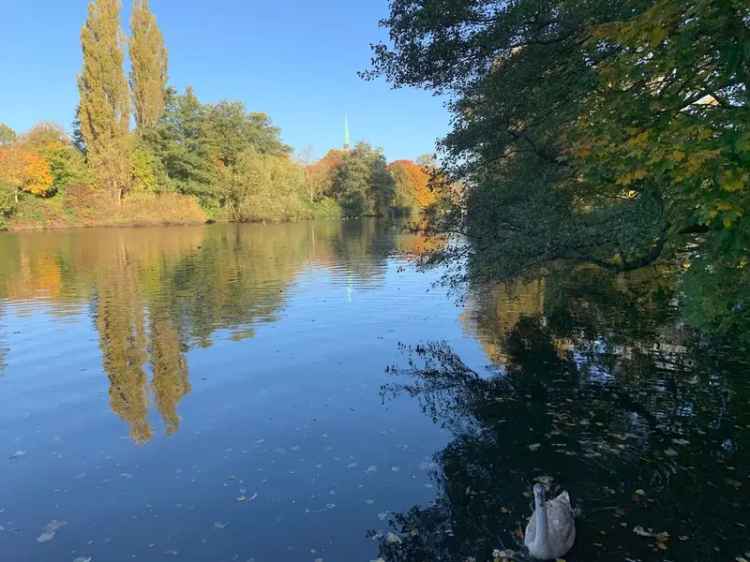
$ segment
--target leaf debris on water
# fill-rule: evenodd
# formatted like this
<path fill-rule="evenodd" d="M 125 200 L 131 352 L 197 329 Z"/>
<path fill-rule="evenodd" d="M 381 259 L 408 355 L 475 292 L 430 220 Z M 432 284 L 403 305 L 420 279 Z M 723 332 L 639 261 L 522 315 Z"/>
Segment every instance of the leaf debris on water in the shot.
<path fill-rule="evenodd" d="M 45 543 L 50 541 L 54 539 L 56 535 L 56 532 L 68 523 L 65 521 L 51 520 L 45 527 L 40 535 L 36 540 L 40 543 Z"/>

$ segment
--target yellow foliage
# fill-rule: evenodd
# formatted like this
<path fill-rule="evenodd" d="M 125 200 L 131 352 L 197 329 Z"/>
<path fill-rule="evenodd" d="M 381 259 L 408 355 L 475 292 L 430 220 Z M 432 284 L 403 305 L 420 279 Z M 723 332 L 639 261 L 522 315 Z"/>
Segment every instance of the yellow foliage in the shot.
<path fill-rule="evenodd" d="M 49 195 L 53 189 L 53 179 L 48 162 L 38 153 L 13 146 L 0 149 L 0 179 L 16 188 L 36 195 L 43 196 Z"/>

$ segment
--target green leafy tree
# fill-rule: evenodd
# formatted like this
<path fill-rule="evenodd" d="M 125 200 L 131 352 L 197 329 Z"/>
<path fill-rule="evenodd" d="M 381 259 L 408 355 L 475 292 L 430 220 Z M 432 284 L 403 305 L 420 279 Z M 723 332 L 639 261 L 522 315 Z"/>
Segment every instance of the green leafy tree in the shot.
<path fill-rule="evenodd" d="M 236 163 L 241 153 L 250 148 L 262 153 L 281 155 L 290 154 L 290 148 L 282 143 L 280 139 L 280 130 L 273 126 L 267 115 L 262 113 L 248 113 L 242 102 L 224 101 L 206 108 L 205 123 L 205 129 L 206 139 L 216 159 L 226 166 L 230 166 Z"/>
<path fill-rule="evenodd" d="M 335 198 L 339 201 L 346 215 L 353 216 L 366 216 L 385 215 L 390 212 L 394 197 L 395 187 L 394 180 L 387 168 L 386 162 L 382 152 L 365 143 L 359 143 L 353 150 L 343 155 L 342 162 L 336 169 L 332 190 Z"/>
<path fill-rule="evenodd" d="M 88 161 L 102 186 L 121 199 L 128 187 L 129 173 L 128 152 L 127 148 L 130 112 L 130 103 L 127 80 L 123 68 L 123 51 L 124 37 L 120 27 L 120 0 L 91 0 L 88 9 L 88 18 L 81 32 L 81 40 L 83 52 L 83 67 L 78 79 L 80 102 L 78 113 L 81 135 L 85 143 Z"/>
<path fill-rule="evenodd" d="M 158 124 L 150 130 L 144 131 L 144 141 L 159 160 L 167 176 L 166 185 L 168 189 L 197 197 L 205 207 L 217 206 L 214 191 L 216 172 L 209 147 L 207 143 L 206 122 L 207 108 L 201 103 L 189 86 L 181 96 L 172 90 L 168 92 L 165 110 Z"/>
<path fill-rule="evenodd" d="M 12 144 L 16 140 L 17 136 L 15 131 L 4 123 L 0 123 L 0 146 L 6 146 Z"/>
<path fill-rule="evenodd" d="M 136 0 L 133 6 L 130 25 L 131 29 L 131 38 L 129 44 L 129 52 L 131 64 L 130 83 L 138 130 L 156 125 L 164 110 L 167 87 L 167 75 L 168 57 L 163 38 L 158 26 L 155 15 L 151 12 L 148 0 Z"/>
<path fill-rule="evenodd" d="M 264 154 L 251 147 L 240 154 L 235 165 L 223 169 L 221 180 L 231 218 L 239 222 L 254 221 L 274 221 L 293 220 L 308 217 L 310 211 L 305 199 L 306 193 L 304 169 L 287 156 Z"/>
<path fill-rule="evenodd" d="M 586 47 L 590 51 L 607 49 L 615 52 L 598 66 L 598 86 L 586 98 L 586 108 L 573 135 L 575 166 L 582 171 L 582 180 L 611 192 L 628 191 L 633 197 L 648 191 L 658 191 L 663 200 L 671 234 L 700 229 L 708 232 L 710 237 L 720 237 L 727 243 L 720 246 L 708 245 L 707 249 L 747 251 L 750 234 L 750 78 L 750 6 L 742 0 L 713 1 L 705 0 L 657 0 L 635 17 L 595 27 Z"/>
<path fill-rule="evenodd" d="M 685 244 L 681 234 L 694 225 L 706 226 L 710 223 L 737 230 L 746 212 L 746 161 L 748 8 L 745 2 L 698 0 L 598 0 L 586 2 L 519 0 L 515 2 L 439 0 L 394 0 L 383 25 L 389 29 L 392 45 L 375 45 L 373 70 L 365 76 L 384 75 L 397 86 L 420 86 L 450 95 L 455 126 L 440 145 L 447 173 L 466 187 L 456 212 L 443 215 L 451 220 L 438 227 L 467 234 L 471 243 L 442 257 L 471 256 L 475 274 L 509 275 L 553 260 L 590 261 L 617 271 L 637 268 L 662 256 L 664 249 Z"/>

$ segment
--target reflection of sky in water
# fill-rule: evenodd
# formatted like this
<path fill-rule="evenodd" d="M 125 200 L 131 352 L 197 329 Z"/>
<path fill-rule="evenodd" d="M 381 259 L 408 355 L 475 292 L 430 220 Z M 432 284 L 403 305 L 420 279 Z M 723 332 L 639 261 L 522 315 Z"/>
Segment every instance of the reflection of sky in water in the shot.
<path fill-rule="evenodd" d="M 14 561 L 87 558 L 112 561 L 137 559 L 229 560 L 368 559 L 376 557 L 376 545 L 365 532 L 384 527 L 387 514 L 430 501 L 434 493 L 430 476 L 433 454 L 447 438 L 409 399 L 383 402 L 379 394 L 386 366 L 399 359 L 398 342 L 446 338 L 480 359 L 480 346 L 464 337 L 457 306 L 439 290 L 429 291 L 437 275 L 418 275 L 398 257 L 371 261 L 365 256 L 321 259 L 301 256 L 291 278 L 241 284 L 255 270 L 247 263 L 213 292 L 192 301 L 190 291 L 204 292 L 206 281 L 184 282 L 167 295 L 162 272 L 148 262 L 141 273 L 130 278 L 139 256 L 127 255 L 128 265 L 115 264 L 99 281 L 85 263 L 70 262 L 68 274 L 93 285 L 66 291 L 78 300 L 33 296 L 1 301 L 0 346 L 7 349 L 0 387 L 4 405 L 0 417 L 5 484 L 0 499 L 3 551 L 14 553 Z M 189 279 L 233 256 L 222 249 L 204 263 L 190 249 L 191 261 L 175 266 L 176 275 Z M 246 293 L 235 300 L 260 312 L 248 322 L 226 296 L 239 289 Z M 154 330 L 165 313 L 176 339 L 154 340 Z M 178 390 L 170 377 L 182 356 L 188 380 Z M 167 408 L 177 412 L 176 432 L 166 435 Z M 208 340 L 194 323 L 204 316 L 211 332 Z M 143 361 L 142 375 L 132 374 L 133 361 Z M 145 442 L 137 446 L 131 439 L 133 426 Z M 168 373 L 160 387 L 156 379 L 159 369 Z M 103 362 L 104 348 L 110 354 L 110 371 Z M 253 304 L 253 289 L 265 300 Z M 257 228 L 245 233 L 252 245 Z M 218 306 L 218 315 L 208 315 L 210 306 Z M 103 330 L 110 334 L 103 349 Z M 49 242 L 38 251 L 51 252 Z M 53 537 L 37 542 L 45 532 Z"/>

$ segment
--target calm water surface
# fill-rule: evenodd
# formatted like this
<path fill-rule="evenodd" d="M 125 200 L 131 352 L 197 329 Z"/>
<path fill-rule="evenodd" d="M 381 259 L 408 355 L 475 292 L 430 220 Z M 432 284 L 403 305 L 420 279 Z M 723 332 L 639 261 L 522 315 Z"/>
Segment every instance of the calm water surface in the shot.
<path fill-rule="evenodd" d="M 750 413 L 747 350 L 712 347 L 685 327 L 672 307 L 679 289 L 669 276 L 653 271 L 618 279 L 582 273 L 492 287 L 469 287 L 462 302 L 433 286 L 441 272 L 418 273 L 411 258 L 431 242 L 375 221 L 267 226 L 218 225 L 192 228 L 82 230 L 0 236 L 0 560 L 29 561 L 341 561 L 490 560 L 493 548 L 519 548 L 519 532 L 530 512 L 529 487 L 536 481 L 570 490 L 579 510 L 579 541 L 567 560 L 732 560 L 750 550 Z"/>

